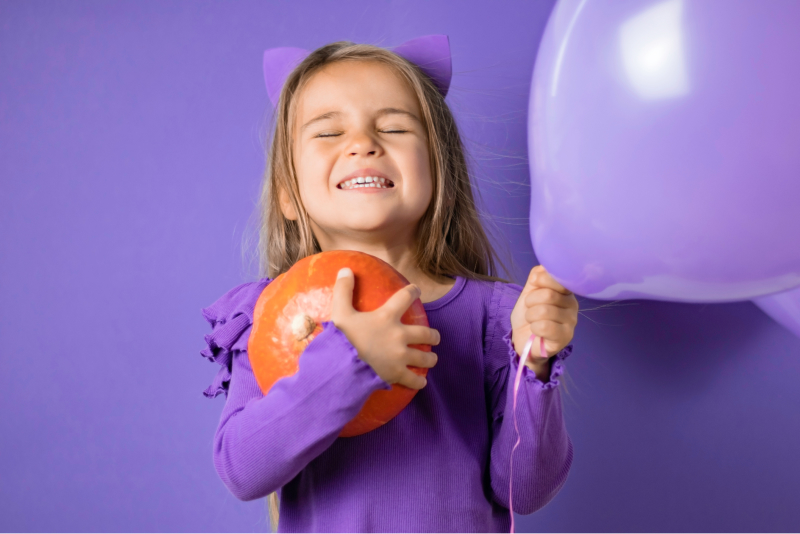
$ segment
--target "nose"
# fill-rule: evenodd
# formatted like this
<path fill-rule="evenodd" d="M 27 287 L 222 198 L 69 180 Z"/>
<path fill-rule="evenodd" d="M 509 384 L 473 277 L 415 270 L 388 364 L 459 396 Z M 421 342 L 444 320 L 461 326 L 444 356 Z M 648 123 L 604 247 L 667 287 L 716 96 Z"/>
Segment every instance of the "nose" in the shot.
<path fill-rule="evenodd" d="M 346 148 L 347 154 L 351 156 L 377 156 L 383 151 L 376 137 L 369 132 L 363 130 L 359 130 L 353 133 Z"/>

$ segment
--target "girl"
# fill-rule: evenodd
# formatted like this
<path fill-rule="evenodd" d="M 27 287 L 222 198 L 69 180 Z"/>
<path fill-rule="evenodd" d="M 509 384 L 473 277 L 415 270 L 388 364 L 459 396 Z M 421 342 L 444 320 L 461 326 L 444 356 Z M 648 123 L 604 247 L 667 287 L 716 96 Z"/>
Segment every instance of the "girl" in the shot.
<path fill-rule="evenodd" d="M 517 437 L 512 417 L 514 380 L 525 343 L 534 334 L 544 339 L 546 359 L 534 351 L 522 371 L 517 410 L 520 441 L 514 464 L 513 505 L 519 513 L 530 514 L 547 504 L 564 485 L 574 453 L 563 421 L 559 382 L 577 321 L 578 301 L 540 266 L 533 268 L 524 288 L 495 276 L 497 259 L 477 216 L 460 136 L 444 98 L 449 80 L 435 79 L 419 65 L 388 49 L 339 41 L 309 53 L 282 83 L 262 197 L 261 251 L 265 278 L 232 289 L 202 312 L 212 326 L 203 355 L 223 366 L 205 396 L 225 393 L 226 400 L 214 440 L 213 460 L 220 478 L 237 498 L 246 501 L 269 496 L 271 512 L 280 532 L 509 532 L 509 458 Z M 332 317 L 300 356 L 298 373 L 278 381 L 266 396 L 260 391 L 248 359 L 247 346 L 255 303 L 265 286 L 303 257 L 326 250 L 361 250 L 387 261 L 411 282 L 377 311 L 362 313 L 352 309 L 353 274 L 342 268 L 335 284 Z M 394 383 L 420 390 L 403 412 L 384 425 L 358 437 L 338 438 L 339 433 L 376 389 L 390 389 Z M 431 328 L 403 325 L 398 318 L 417 297 L 424 305 Z M 434 345 L 435 353 L 423 353 L 407 346 L 417 343 Z M 408 370 L 408 365 L 429 368 L 427 380 Z"/>

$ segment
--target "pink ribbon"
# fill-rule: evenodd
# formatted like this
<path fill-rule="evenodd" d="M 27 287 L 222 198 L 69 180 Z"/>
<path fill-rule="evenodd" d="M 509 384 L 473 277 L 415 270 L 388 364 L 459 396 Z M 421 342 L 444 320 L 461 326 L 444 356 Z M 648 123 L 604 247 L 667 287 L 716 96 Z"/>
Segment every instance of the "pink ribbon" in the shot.
<path fill-rule="evenodd" d="M 509 503 L 511 518 L 511 528 L 510 532 L 514 533 L 513 495 L 512 487 L 513 481 L 513 454 L 520 442 L 520 436 L 517 421 L 516 412 L 517 396 L 522 373 L 533 343 L 536 336 L 532 334 L 524 347 L 517 372 L 514 386 L 513 401 L 513 416 L 515 429 L 517 433 L 517 440 L 511 451 L 510 466 L 509 495 Z M 542 358 L 547 358 L 544 343 L 544 339 L 540 337 L 540 352 Z"/>

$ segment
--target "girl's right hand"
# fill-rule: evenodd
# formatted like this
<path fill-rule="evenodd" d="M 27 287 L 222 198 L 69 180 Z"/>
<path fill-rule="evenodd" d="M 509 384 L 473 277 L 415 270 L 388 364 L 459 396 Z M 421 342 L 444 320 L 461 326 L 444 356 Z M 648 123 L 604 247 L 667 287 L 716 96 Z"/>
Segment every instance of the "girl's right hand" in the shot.
<path fill-rule="evenodd" d="M 437 330 L 422 325 L 408 325 L 401 323 L 400 318 L 421 293 L 418 287 L 411 284 L 397 291 L 379 308 L 370 312 L 360 312 L 354 309 L 352 303 L 354 283 L 354 276 L 351 269 L 344 268 L 339 271 L 333 291 L 331 320 L 338 329 L 342 331 L 358 352 L 359 358 L 369 364 L 380 377 L 389 384 L 397 383 L 413 389 L 422 389 L 428 383 L 425 377 L 416 374 L 407 367 L 432 368 L 437 362 L 438 358 L 436 354 L 409 347 L 410 344 L 439 345 L 440 335 Z"/>

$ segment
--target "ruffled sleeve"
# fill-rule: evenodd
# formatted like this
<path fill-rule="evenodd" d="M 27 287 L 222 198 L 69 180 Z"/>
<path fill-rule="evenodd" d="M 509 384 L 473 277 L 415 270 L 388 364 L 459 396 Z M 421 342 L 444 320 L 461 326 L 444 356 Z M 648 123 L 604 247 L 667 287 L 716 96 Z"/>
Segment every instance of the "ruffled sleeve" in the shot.
<path fill-rule="evenodd" d="M 496 281 L 488 314 L 486 337 L 486 354 L 491 356 L 487 362 L 486 373 L 489 384 L 489 389 L 497 389 L 498 381 L 506 379 L 510 366 L 513 370 L 514 377 L 520 362 L 520 358 L 513 345 L 510 315 L 523 288 L 516 284 L 508 284 Z M 534 388 L 546 390 L 556 388 L 560 383 L 558 379 L 564 372 L 564 361 L 573 351 L 573 344 L 569 344 L 552 357 L 551 370 L 548 382 L 542 382 L 526 365 L 522 372 L 522 381 L 532 384 Z M 538 347 L 533 346 L 529 358 L 539 357 L 538 352 Z M 492 415 L 497 415 L 496 410 Z"/>
<path fill-rule="evenodd" d="M 276 381 L 266 395 L 262 392 L 252 368 L 247 350 L 255 303 L 269 280 L 236 287 L 202 313 L 212 325 L 212 332 L 206 338 L 208 347 L 202 351 L 203 355 L 221 366 L 213 383 L 203 394 L 211 398 L 224 391 L 226 398 L 214 438 L 213 453 L 214 465 L 222 481 L 237 498 L 246 501 L 264 497 L 288 484 L 313 460 L 333 444 L 346 424 L 356 416 L 372 393 L 380 389 L 391 390 L 392 386 L 383 380 L 368 363 L 360 358 L 357 350 L 342 331 L 331 321 L 321 322 L 322 330 L 305 348 L 299 356 L 297 372 Z"/>
<path fill-rule="evenodd" d="M 220 368 L 211 384 L 203 393 L 206 398 L 214 398 L 222 392 L 227 396 L 231 376 L 233 357 L 237 351 L 246 351 L 256 302 L 262 291 L 273 280 L 267 277 L 258 281 L 242 284 L 230 290 L 209 306 L 200 311 L 213 330 L 204 337 L 207 346 L 200 351 L 201 355 L 209 360 L 218 364 Z"/>
<path fill-rule="evenodd" d="M 551 358 L 551 368 L 548 382 L 543 383 L 527 366 L 523 368 L 518 392 L 516 415 L 519 426 L 519 446 L 515 453 L 515 458 L 525 459 L 514 463 L 514 512 L 524 515 L 532 513 L 546 505 L 558 493 L 565 482 L 572 463 L 573 446 L 565 428 L 558 378 L 564 373 L 564 361 L 573 351 L 571 343 Z M 509 507 L 509 461 L 512 449 L 518 437 L 513 424 L 513 395 L 514 383 L 521 359 L 512 345 L 510 315 L 523 288 L 519 285 L 496 282 L 487 316 L 485 381 L 492 436 L 490 468 L 491 489 L 494 500 L 505 507 Z"/>

